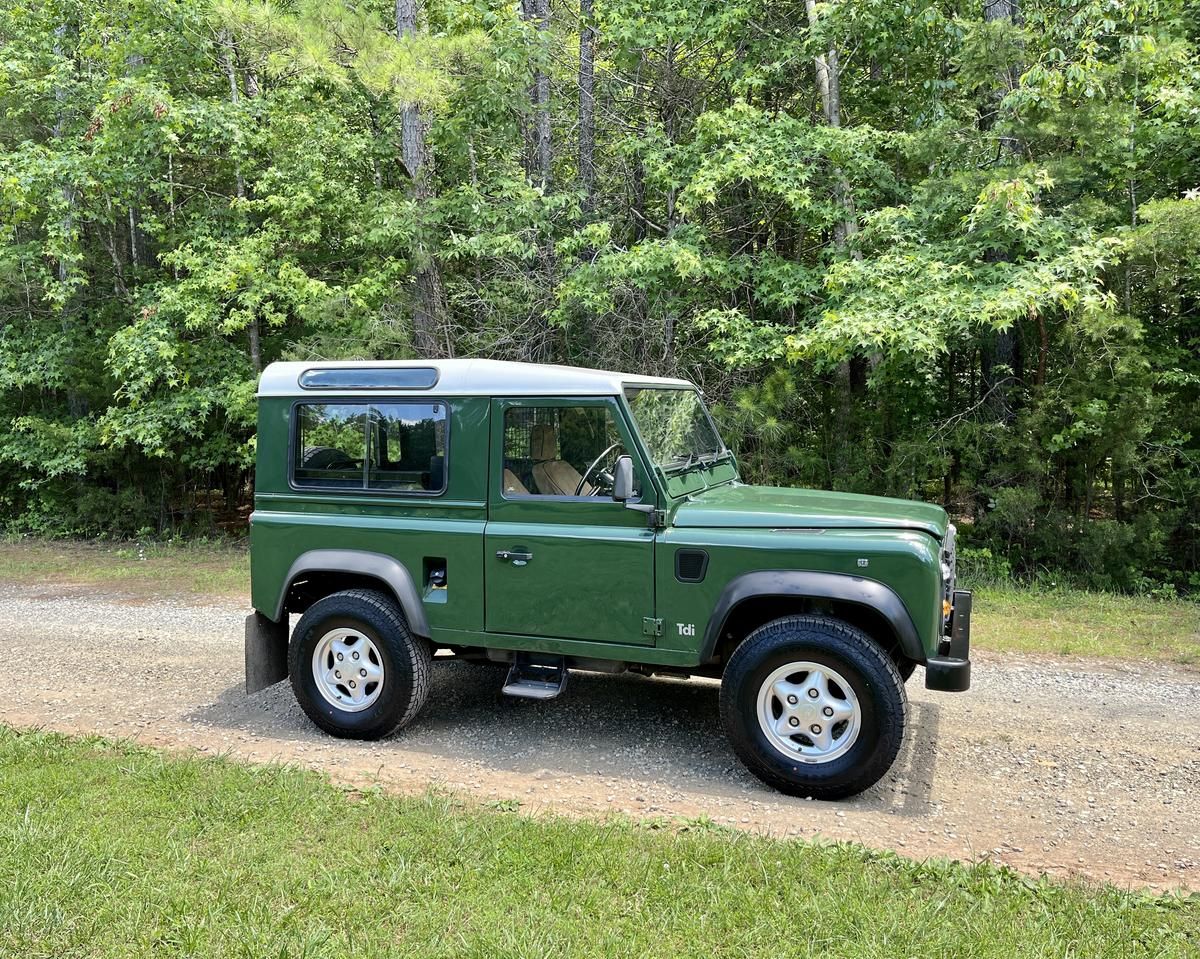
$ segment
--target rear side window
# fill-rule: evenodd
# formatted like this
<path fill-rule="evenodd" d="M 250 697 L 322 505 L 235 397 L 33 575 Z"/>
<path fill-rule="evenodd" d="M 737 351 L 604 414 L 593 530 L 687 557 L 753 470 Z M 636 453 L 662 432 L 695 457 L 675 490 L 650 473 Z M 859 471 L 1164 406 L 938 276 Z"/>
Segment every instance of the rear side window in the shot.
<path fill-rule="evenodd" d="M 292 472 L 294 486 L 309 487 L 379 490 L 402 493 L 433 494 L 443 492 L 446 486 L 445 449 L 447 410 L 445 403 L 394 403 L 388 404 L 328 403 L 320 404 L 298 404 L 295 408 L 295 438 Z"/>

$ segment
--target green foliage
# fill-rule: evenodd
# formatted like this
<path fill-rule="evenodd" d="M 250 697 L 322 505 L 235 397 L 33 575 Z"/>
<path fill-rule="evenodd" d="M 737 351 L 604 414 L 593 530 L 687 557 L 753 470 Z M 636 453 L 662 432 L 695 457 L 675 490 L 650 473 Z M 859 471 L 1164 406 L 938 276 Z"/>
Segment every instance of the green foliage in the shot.
<path fill-rule="evenodd" d="M 255 367 L 282 357 L 412 356 L 418 270 L 437 273 L 437 299 L 428 339 L 440 353 L 558 361 L 692 376 L 707 389 L 747 479 L 924 497 L 947 505 L 970 543 L 1022 577 L 1067 568 L 1074 580 L 1121 590 L 1192 589 L 1200 576 L 1200 24 L 1182 0 L 1023 2 L 1017 21 L 986 21 L 982 4 L 847 0 L 821 5 L 811 30 L 800 7 L 761 0 L 596 2 L 595 191 L 585 196 L 580 171 L 579 18 L 555 4 L 547 30 L 496 0 L 426 0 L 421 28 L 399 40 L 388 3 L 103 0 L 36 0 L 0 8 L 0 505 L 5 527 L 46 532 L 206 531 L 244 510 L 252 481 Z M 531 162 L 536 73 L 550 79 L 551 178 L 544 187 Z M 812 58 L 839 50 L 840 126 L 825 123 Z M 404 162 L 404 116 L 416 107 L 429 150 L 419 189 Z"/>

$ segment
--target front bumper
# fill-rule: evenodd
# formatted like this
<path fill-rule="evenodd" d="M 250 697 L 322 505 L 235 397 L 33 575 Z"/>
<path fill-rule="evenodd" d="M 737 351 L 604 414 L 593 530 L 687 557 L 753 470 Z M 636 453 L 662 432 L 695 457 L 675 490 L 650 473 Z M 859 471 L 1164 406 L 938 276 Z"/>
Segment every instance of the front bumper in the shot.
<path fill-rule="evenodd" d="M 964 589 L 953 593 L 953 605 L 948 630 L 948 645 L 943 654 L 927 658 L 925 671 L 926 689 L 949 692 L 961 692 L 969 689 L 971 681 L 971 664 L 969 659 L 972 594 Z"/>

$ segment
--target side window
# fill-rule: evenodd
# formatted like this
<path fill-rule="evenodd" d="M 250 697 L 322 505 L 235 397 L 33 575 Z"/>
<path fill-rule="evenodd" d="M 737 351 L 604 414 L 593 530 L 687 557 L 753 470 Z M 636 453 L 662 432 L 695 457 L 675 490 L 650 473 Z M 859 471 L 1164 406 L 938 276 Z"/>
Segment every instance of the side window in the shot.
<path fill-rule="evenodd" d="M 601 406 L 557 407 L 511 406 L 504 413 L 503 492 L 505 496 L 557 496 L 610 497 L 612 492 L 612 469 L 618 457 L 626 453 L 610 408 Z"/>
<path fill-rule="evenodd" d="M 297 486 L 312 486 L 362 488 L 364 480 L 364 462 L 366 455 L 366 436 L 367 406 L 358 404 L 315 404 L 297 406 L 295 457 L 293 477 Z"/>
<path fill-rule="evenodd" d="M 445 450 L 447 408 L 444 403 L 361 404 L 301 404 L 296 407 L 296 437 L 292 479 L 297 486 L 384 490 L 396 492 L 440 493 L 446 489 Z"/>
<path fill-rule="evenodd" d="M 372 429 L 371 460 L 368 472 L 368 488 L 408 491 L 443 492 L 446 484 L 445 459 L 446 405 L 441 403 L 430 404 L 405 403 L 372 406 Z"/>

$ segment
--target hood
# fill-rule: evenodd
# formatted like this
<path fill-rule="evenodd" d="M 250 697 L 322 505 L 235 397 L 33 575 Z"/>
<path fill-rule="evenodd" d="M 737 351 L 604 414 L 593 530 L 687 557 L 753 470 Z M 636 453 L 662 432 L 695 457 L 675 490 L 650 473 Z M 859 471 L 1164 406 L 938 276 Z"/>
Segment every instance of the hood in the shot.
<path fill-rule="evenodd" d="M 878 529 L 923 531 L 939 539 L 944 537 L 948 524 L 947 513 L 939 506 L 911 500 L 815 490 L 730 484 L 713 488 L 690 497 L 679 506 L 672 523 L 677 527 L 816 529 Z"/>

